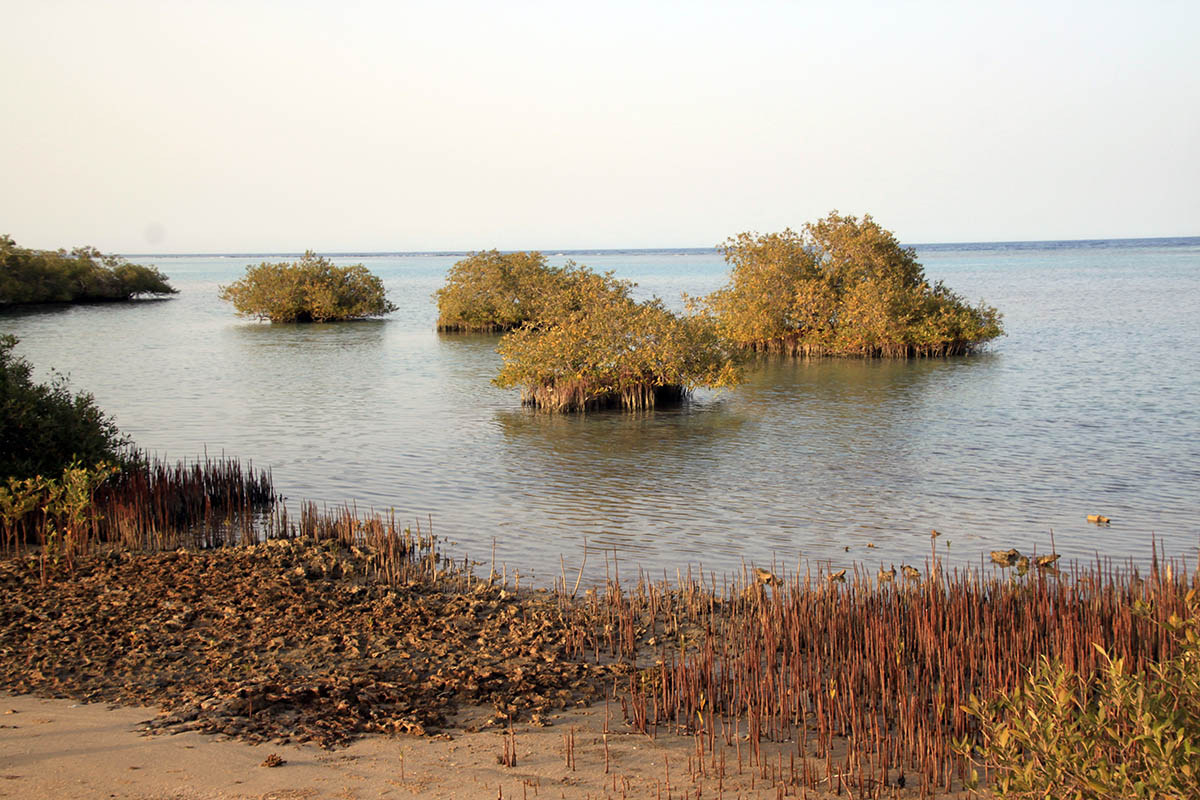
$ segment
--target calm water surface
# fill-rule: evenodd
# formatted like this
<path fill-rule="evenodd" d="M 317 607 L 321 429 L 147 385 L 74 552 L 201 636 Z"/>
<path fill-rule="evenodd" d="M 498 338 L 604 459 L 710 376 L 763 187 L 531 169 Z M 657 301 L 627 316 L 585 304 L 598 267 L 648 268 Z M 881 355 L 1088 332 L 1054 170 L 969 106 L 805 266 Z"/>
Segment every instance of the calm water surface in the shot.
<path fill-rule="evenodd" d="M 224 453 L 272 467 L 278 488 L 293 501 L 347 502 L 432 521 L 455 555 L 488 560 L 495 540 L 497 559 L 544 583 L 578 564 L 586 538 L 591 576 L 604 575 L 604 558 L 590 547 L 616 549 L 623 578 L 642 568 L 654 576 L 696 564 L 722 574 L 752 563 L 825 565 L 922 563 L 930 554 L 930 528 L 941 530 L 939 556 L 973 564 L 993 548 L 1048 551 L 1052 529 L 1059 552 L 1077 560 L 1108 556 L 1148 560 L 1152 534 L 1169 553 L 1195 559 L 1200 535 L 1200 239 L 918 246 L 928 276 L 1004 311 L 1008 335 L 974 358 L 901 362 L 765 360 L 732 392 L 701 392 L 685 407 L 640 414 L 544 415 L 521 408 L 518 394 L 490 386 L 499 364 L 494 337 L 437 335 L 432 297 L 457 255 L 370 255 L 336 258 L 337 263 L 364 263 L 384 280 L 399 311 L 377 322 L 278 327 L 238 319 L 217 291 L 263 257 L 153 257 L 182 293 L 172 300 L 0 314 L 0 329 L 20 336 L 19 350 L 46 378 L 50 367 L 69 374 L 74 388 L 89 390 L 139 446 L 174 459 Z M 725 264 L 706 250 L 573 254 L 578 262 L 636 280 L 641 291 L 680 306 L 679 293 L 703 294 L 725 281 Z M 1090 512 L 1115 520 L 1106 530 L 1084 522 Z"/>

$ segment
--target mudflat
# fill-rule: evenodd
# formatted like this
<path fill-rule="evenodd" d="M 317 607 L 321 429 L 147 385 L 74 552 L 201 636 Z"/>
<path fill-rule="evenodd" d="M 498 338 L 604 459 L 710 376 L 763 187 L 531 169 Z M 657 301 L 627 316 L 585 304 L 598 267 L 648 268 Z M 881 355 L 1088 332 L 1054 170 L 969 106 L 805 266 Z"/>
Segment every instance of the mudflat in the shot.
<path fill-rule="evenodd" d="M 815 798 L 844 794 L 850 787 L 847 740 L 834 735 L 822 757 L 792 736 L 764 737 L 745 721 L 714 715 L 704 702 L 686 717 L 656 713 L 651 725 L 633 687 L 665 687 L 664 636 L 681 649 L 703 639 L 705 631 L 668 597 L 656 595 L 660 616 L 617 615 L 595 595 L 522 589 L 442 568 L 433 558 L 389 581 L 378 578 L 378 552 L 334 540 L 279 539 L 253 545 L 163 552 L 100 551 L 45 571 L 37 554 L 0 559 L 0 731 L 0 797 L 210 798 L 604 798 L 777 797 L 783 792 Z M 872 786 L 877 797 L 932 796 L 898 771 Z M 764 608 L 766 590 L 759 584 L 739 602 L 752 611 Z M 681 594 L 702 610 L 712 602 L 689 590 Z"/>

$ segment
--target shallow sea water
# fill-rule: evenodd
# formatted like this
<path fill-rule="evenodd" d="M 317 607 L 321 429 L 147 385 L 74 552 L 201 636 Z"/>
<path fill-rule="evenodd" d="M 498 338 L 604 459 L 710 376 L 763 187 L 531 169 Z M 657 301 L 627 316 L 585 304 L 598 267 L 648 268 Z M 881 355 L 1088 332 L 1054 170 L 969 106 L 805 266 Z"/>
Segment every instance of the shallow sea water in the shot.
<path fill-rule="evenodd" d="M 743 562 L 797 569 L 926 562 L 936 527 L 938 555 L 950 564 L 978 564 L 992 548 L 1049 551 L 1051 530 L 1063 560 L 1103 557 L 1149 561 L 1152 534 L 1166 553 L 1196 561 L 1200 529 L 1200 239 L 917 246 L 928 277 L 1002 309 L 1008 334 L 979 356 L 944 361 L 760 360 L 745 385 L 722 393 L 702 391 L 682 408 L 555 417 L 522 408 L 517 394 L 489 384 L 499 365 L 494 336 L 437 335 L 433 299 L 456 255 L 365 255 L 334 258 L 339 263 L 364 263 L 383 278 L 399 310 L 380 321 L 277 327 L 238 318 L 216 293 L 264 256 L 161 256 L 134 259 L 159 266 L 182 292 L 171 301 L 0 312 L 0 330 L 20 336 L 19 351 L 47 378 L 51 367 L 69 374 L 73 387 L 89 391 L 141 447 L 173 459 L 225 453 L 269 467 L 288 502 L 352 503 L 432 523 L 457 557 L 499 561 L 542 584 L 577 568 L 587 540 L 589 580 L 602 577 L 615 552 L 622 578 L 701 567 L 718 575 L 741 571 Z M 704 294 L 725 281 L 725 264 L 712 250 L 579 253 L 568 256 L 597 270 L 613 270 L 678 308 L 680 293 Z M 1113 518 L 1108 529 L 1086 523 L 1089 512 Z"/>

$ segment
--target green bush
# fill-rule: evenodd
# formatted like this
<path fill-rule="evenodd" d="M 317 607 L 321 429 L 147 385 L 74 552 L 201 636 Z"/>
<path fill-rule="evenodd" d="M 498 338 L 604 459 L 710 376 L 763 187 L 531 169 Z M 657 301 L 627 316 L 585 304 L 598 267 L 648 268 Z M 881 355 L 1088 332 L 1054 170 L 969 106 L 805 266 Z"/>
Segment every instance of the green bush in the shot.
<path fill-rule="evenodd" d="M 230 285 L 221 287 L 221 299 L 232 303 L 238 314 L 280 323 L 337 321 L 381 316 L 397 309 L 388 301 L 382 281 L 361 264 L 338 268 L 330 261 L 308 250 L 300 261 L 250 265 L 241 279 Z"/>
<path fill-rule="evenodd" d="M 36 250 L 20 247 L 8 236 L 0 236 L 0 305 L 67 302 L 127 301 L 142 295 L 164 295 L 178 293 L 155 267 L 134 264 L 114 255 L 105 255 L 91 247 L 78 248 L 70 252 Z"/>
<path fill-rule="evenodd" d="M 542 253 L 533 252 L 502 253 L 493 250 L 474 253 L 456 263 L 448 273 L 446 284 L 435 293 L 438 309 L 437 329 L 444 332 L 465 331 L 508 331 L 537 318 L 541 314 L 544 298 L 562 289 L 569 278 L 570 268 L 549 267 Z"/>
<path fill-rule="evenodd" d="M 65 377 L 57 376 L 51 384 L 35 384 L 31 378 L 32 365 L 12 352 L 18 341 L 14 336 L 0 336 L 0 440 L 4 445 L 0 450 L 0 478 L 12 477 L 59 476 L 74 462 L 91 465 L 106 462 L 120 462 L 129 442 L 120 435 L 113 421 L 98 409 L 91 394 L 70 392 Z"/>
<path fill-rule="evenodd" d="M 568 411 L 617 406 L 633 409 L 651 407 L 657 403 L 679 401 L 695 386 L 726 387 L 741 380 L 734 355 L 717 333 L 716 326 L 707 315 L 679 316 L 666 309 L 658 299 L 640 303 L 630 297 L 631 283 L 569 264 L 561 274 L 562 287 L 543 296 L 538 317 L 504 336 L 498 349 L 505 362 L 494 382 L 501 387 L 521 387 L 523 402 L 546 410 Z"/>
<path fill-rule="evenodd" d="M 73 462 L 64 469 L 60 478 L 33 477 L 21 479 L 10 477 L 0 485 L 0 530 L 3 534 L 3 550 L 10 553 L 23 541 L 34 539 L 42 546 L 42 556 L 73 556 L 83 543 L 88 524 L 95 521 L 95 497 L 100 486 L 120 472 L 120 467 L 101 462 L 94 467 L 85 467 Z"/>
<path fill-rule="evenodd" d="M 956 750 L 994 771 L 989 787 L 998 797 L 1019 800 L 1069 797 L 1075 800 L 1106 800 L 1113 798 L 1200 798 L 1200 604 L 1193 589 L 1187 597 L 1189 619 L 1172 616 L 1167 623 L 1179 653 L 1140 674 L 1128 673 L 1122 660 L 1109 657 L 1097 644 L 1104 667 L 1095 677 L 1085 678 L 1044 657 L 1020 688 L 987 701 L 973 698 L 966 711 L 980 722 L 982 746 L 974 751 L 969 741 L 958 742 Z"/>
<path fill-rule="evenodd" d="M 731 268 L 729 284 L 705 298 L 722 334 L 743 348 L 796 355 L 924 356 L 966 354 L 1003 333 L 998 310 L 984 304 L 973 307 L 940 283 L 929 285 L 912 248 L 904 248 L 868 215 L 860 219 L 835 213 L 805 226 L 802 234 L 789 230 L 763 235 L 744 233 L 728 239 L 721 249 Z"/>

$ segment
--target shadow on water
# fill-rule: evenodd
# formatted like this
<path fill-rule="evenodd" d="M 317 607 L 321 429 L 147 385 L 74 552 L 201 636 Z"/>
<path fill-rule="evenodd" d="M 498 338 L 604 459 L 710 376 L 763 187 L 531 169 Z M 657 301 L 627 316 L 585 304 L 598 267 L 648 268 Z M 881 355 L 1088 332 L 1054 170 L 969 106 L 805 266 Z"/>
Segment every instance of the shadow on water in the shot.
<path fill-rule="evenodd" d="M 930 403 L 952 403 L 948 389 L 962 369 L 976 369 L 968 360 L 853 360 L 845 359 L 795 360 L 772 358 L 759 360 L 748 372 L 747 382 L 730 395 L 730 406 L 755 421 L 760 433 L 748 446 L 764 450 L 761 457 L 768 464 L 781 459 L 798 467 L 794 460 L 798 452 L 817 455 L 817 462 L 802 465 L 807 468 L 839 471 L 861 460 L 864 467 L 887 456 L 913 438 Z M 778 443 L 787 441 L 792 446 L 780 448 Z"/>
<path fill-rule="evenodd" d="M 438 333 L 436 335 L 436 348 L 455 372 L 488 373 L 489 380 L 499 368 L 501 360 L 496 350 L 501 338 L 501 334 L 489 333 Z"/>
<path fill-rule="evenodd" d="M 42 318 L 59 317 L 74 313 L 113 313 L 143 311 L 151 309 L 159 309 L 174 300 L 174 296 L 140 298 L 129 300 L 105 300 L 53 303 L 43 303 L 8 305 L 0 304 L 0 322 L 9 321 L 37 320 Z"/>
<path fill-rule="evenodd" d="M 569 467 L 578 480 L 602 479 L 616 475 L 637 475 L 661 481 L 664 468 L 679 468 L 682 474 L 701 472 L 707 456 L 721 441 L 737 434 L 744 422 L 743 418 L 728 412 L 721 402 L 700 404 L 689 402 L 676 407 L 633 412 L 609 410 L 584 414 L 553 414 L 526 408 L 495 411 L 495 418 L 508 446 L 513 465 L 528 469 L 531 456 L 557 472 Z"/>
<path fill-rule="evenodd" d="M 225 333 L 249 352 L 256 348 L 281 348 L 303 353 L 354 349 L 364 347 L 378 347 L 383 343 L 387 329 L 388 321 L 371 319 L 340 322 L 314 323 L 249 323 L 233 325 L 225 329 Z"/>
<path fill-rule="evenodd" d="M 753 404 L 804 404 L 816 402 L 866 411 L 885 403 L 897 395 L 913 400 L 949 376 L 965 369 L 975 371 L 986 370 L 992 353 L 967 357 L 912 359 L 861 359 L 849 358 L 797 359 L 774 356 L 762 356 L 748 365 L 746 383 L 738 387 L 737 396 Z"/>
<path fill-rule="evenodd" d="M 704 392 L 682 406 L 633 414 L 619 411 L 558 416 L 525 409 L 495 411 L 508 469 L 526 476 L 531 493 L 576 508 L 581 517 L 606 508 L 611 523 L 639 516 L 702 527 L 764 515 L 788 527 L 828 521 L 821 513 L 796 507 L 816 503 L 871 502 L 860 490 L 864 486 L 884 486 L 907 471 L 912 439 L 911 422 L 929 394 L 958 369 L 952 361 L 805 361 L 765 359 L 751 367 L 746 384 L 731 392 Z"/>

